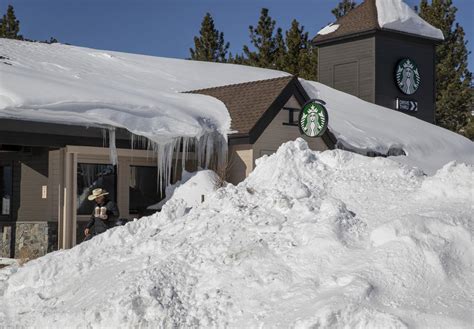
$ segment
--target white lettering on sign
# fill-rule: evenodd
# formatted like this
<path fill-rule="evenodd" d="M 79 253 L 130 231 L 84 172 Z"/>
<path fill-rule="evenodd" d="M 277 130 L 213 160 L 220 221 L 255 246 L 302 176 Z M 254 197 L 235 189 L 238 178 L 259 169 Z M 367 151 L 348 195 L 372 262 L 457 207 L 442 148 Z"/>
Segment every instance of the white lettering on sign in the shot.
<path fill-rule="evenodd" d="M 46 199 L 47 197 L 47 187 L 48 186 L 44 185 L 42 187 L 42 199 Z"/>
<path fill-rule="evenodd" d="M 416 101 L 404 100 L 397 98 L 396 101 L 396 109 L 399 110 L 405 111 L 416 112 L 418 111 L 418 104 Z"/>

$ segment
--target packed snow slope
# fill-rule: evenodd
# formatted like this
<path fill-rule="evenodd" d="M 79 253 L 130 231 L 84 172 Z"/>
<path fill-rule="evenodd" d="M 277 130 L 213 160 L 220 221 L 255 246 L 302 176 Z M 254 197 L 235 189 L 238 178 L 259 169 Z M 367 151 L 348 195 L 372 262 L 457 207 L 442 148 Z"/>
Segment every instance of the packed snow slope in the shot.
<path fill-rule="evenodd" d="M 105 127 L 117 127 L 124 128 L 137 135 L 144 136 L 157 143 L 164 144 L 177 137 L 199 137 L 214 129 L 226 137 L 230 127 L 230 117 L 223 103 L 214 98 L 203 95 L 180 93 L 190 90 L 278 77 L 288 75 L 287 73 L 251 67 L 147 56 L 56 44 L 49 44 L 17 41 L 0 38 L 0 118 L 4 118 Z"/>
<path fill-rule="evenodd" d="M 259 159 L 256 168 L 246 180 L 237 186 L 230 185 L 208 195 L 205 202 L 188 211 L 186 204 L 178 198 L 168 201 L 161 213 L 109 231 L 72 249 L 55 252 L 21 266 L 0 269 L 0 323 L 9 326 L 40 328 L 147 328 L 201 327 L 282 328 L 466 328 L 472 327 L 473 268 L 472 215 L 474 166 L 450 163 L 433 176 L 425 176 L 419 171 L 385 158 L 371 158 L 340 150 L 317 152 L 309 150 L 305 141 L 300 139 L 282 145 L 275 155 Z"/>
<path fill-rule="evenodd" d="M 400 112 L 389 109 L 360 99 L 356 97 L 339 91 L 320 83 L 299 79 L 310 97 L 324 100 L 329 114 L 329 128 L 338 140 L 338 147 L 351 150 L 361 154 L 368 154 L 372 152 L 382 155 L 387 155 L 398 162 L 418 167 L 428 174 L 433 174 L 450 161 L 456 161 L 474 165 L 474 143 L 468 139 L 460 135 Z M 405 155 L 399 155 L 402 150 Z"/>

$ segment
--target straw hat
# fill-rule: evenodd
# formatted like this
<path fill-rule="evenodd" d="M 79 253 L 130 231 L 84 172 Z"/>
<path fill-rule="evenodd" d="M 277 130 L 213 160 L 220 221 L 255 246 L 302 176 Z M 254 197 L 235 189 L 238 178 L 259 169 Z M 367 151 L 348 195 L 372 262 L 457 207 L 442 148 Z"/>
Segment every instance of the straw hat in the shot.
<path fill-rule="evenodd" d="M 92 201 L 93 200 L 101 196 L 107 195 L 110 193 L 106 191 L 107 190 L 100 188 L 98 188 L 93 190 L 91 195 L 88 196 L 88 200 Z"/>

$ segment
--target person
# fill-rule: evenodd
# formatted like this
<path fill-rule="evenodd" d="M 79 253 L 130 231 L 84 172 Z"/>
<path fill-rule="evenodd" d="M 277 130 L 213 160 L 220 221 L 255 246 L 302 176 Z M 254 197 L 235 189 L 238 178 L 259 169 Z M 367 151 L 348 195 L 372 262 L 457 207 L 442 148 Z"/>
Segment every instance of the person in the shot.
<path fill-rule="evenodd" d="M 117 206 L 114 201 L 109 200 L 107 196 L 109 194 L 105 189 L 97 188 L 92 191 L 92 194 L 88 196 L 88 200 L 95 201 L 96 205 L 94 209 L 89 222 L 88 222 L 84 231 L 85 238 L 84 241 L 90 240 L 93 236 L 100 234 L 104 232 L 115 224 L 115 222 L 119 217 L 119 211 Z"/>

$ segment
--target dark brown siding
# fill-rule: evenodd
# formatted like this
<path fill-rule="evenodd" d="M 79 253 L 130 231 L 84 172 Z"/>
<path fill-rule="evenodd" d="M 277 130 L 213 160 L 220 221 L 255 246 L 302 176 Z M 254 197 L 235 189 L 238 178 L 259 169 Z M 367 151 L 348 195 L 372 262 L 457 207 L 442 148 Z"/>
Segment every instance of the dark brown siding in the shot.
<path fill-rule="evenodd" d="M 371 102 L 375 102 L 375 38 L 372 36 L 366 38 L 349 41 L 322 46 L 319 49 L 318 78 L 321 83 Z"/>
<path fill-rule="evenodd" d="M 424 40 L 419 38 L 408 37 L 393 33 L 377 33 L 375 42 L 377 55 L 376 60 L 376 97 L 375 102 L 380 105 L 393 109 L 395 109 L 396 97 L 407 100 L 413 100 L 418 102 L 418 112 L 411 114 L 420 119 L 430 122 L 434 122 L 435 92 L 434 82 L 435 80 L 434 65 L 435 47 L 433 42 Z M 394 73 L 397 63 L 401 58 L 409 58 L 415 61 L 419 69 L 421 80 L 418 90 L 412 95 L 406 95 L 401 92 L 397 86 Z"/>
<path fill-rule="evenodd" d="M 0 152 L 0 164 L 9 164 L 13 165 L 13 193 L 11 203 L 11 214 L 8 218 L 1 216 L 0 221 L 5 222 L 28 221 L 51 221 L 48 217 L 48 204 L 47 199 L 42 199 L 42 185 L 48 185 L 48 148 L 25 147 L 22 151 L 16 152 Z"/>

